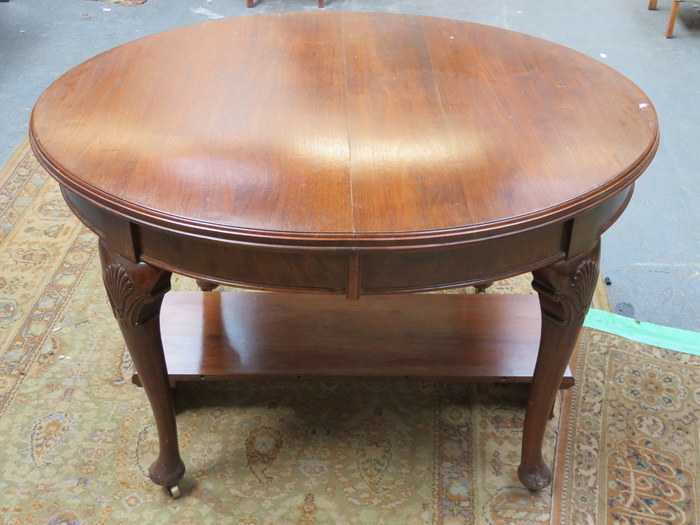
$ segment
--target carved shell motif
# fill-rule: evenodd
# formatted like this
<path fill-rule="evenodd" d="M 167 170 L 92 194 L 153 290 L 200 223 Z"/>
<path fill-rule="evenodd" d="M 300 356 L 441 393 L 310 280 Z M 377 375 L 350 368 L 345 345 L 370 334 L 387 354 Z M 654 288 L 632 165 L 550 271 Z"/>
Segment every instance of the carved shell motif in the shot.
<path fill-rule="evenodd" d="M 596 261 L 587 258 L 579 264 L 570 283 L 559 291 L 555 291 L 550 288 L 551 284 L 545 279 L 544 284 L 536 279 L 533 283 L 533 287 L 541 296 L 546 296 L 552 301 L 561 305 L 561 309 L 552 309 L 552 305 L 542 307 L 543 314 L 556 324 L 562 326 L 568 325 L 572 322 L 578 322 L 586 315 L 597 283 L 598 273 L 598 265 Z"/>
<path fill-rule="evenodd" d="M 599 272 L 597 263 L 592 260 L 585 260 L 579 266 L 571 284 L 572 294 L 570 298 L 574 305 L 574 311 L 583 316 L 587 313 L 594 290 L 596 286 Z"/>
<path fill-rule="evenodd" d="M 118 322 L 133 327 L 144 321 L 140 317 L 143 306 L 153 301 L 153 297 L 145 293 L 140 293 L 135 290 L 126 270 L 120 265 L 115 263 L 111 263 L 103 270 L 103 279 L 112 309 Z"/>

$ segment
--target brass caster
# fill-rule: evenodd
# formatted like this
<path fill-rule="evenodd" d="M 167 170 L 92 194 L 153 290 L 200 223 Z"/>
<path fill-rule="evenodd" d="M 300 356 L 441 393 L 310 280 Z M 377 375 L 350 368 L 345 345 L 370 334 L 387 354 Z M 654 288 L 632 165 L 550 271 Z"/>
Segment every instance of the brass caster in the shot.
<path fill-rule="evenodd" d="M 172 485 L 174 486 L 166 487 L 166 490 L 168 494 L 172 499 L 176 499 L 180 497 L 181 493 L 180 489 L 178 485 Z"/>

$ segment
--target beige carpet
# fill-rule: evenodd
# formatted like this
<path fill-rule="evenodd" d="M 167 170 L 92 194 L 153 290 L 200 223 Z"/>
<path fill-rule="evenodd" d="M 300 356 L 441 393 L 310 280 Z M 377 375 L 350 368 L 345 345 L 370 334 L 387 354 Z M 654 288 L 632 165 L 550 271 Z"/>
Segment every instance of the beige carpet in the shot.
<path fill-rule="evenodd" d="M 144 475 L 158 446 L 149 408 L 144 393 L 129 382 L 130 364 L 101 286 L 94 237 L 70 215 L 55 185 L 40 168 L 24 143 L 0 174 L 0 473 L 0 523 L 119 523 L 356 524 L 617 523 L 697 523 L 700 395 L 699 358 L 648 347 L 599 332 L 585 331 L 576 362 L 578 385 L 560 400 L 546 436 L 545 455 L 551 463 L 556 456 L 556 485 L 536 494 L 522 488 L 516 477 L 526 387 L 429 383 L 314 382 L 222 384 L 179 387 L 177 394 L 179 435 L 187 471 L 181 499 L 171 500 Z M 527 291 L 527 281 L 521 278 L 498 284 L 490 293 Z M 174 289 L 195 289 L 191 281 L 177 278 Z M 596 297 L 597 307 L 605 307 L 604 293 Z"/>

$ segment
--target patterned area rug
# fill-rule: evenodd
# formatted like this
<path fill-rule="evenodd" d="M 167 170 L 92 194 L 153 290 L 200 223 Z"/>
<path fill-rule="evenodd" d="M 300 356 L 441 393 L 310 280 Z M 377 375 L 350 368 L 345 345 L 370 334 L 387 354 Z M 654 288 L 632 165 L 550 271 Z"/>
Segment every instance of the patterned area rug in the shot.
<path fill-rule="evenodd" d="M 576 363 L 578 386 L 562 395 L 546 435 L 545 458 L 556 463 L 556 485 L 536 494 L 524 489 L 516 478 L 526 386 L 390 382 L 282 382 L 178 386 L 177 393 L 179 435 L 187 471 L 181 499 L 171 500 L 148 480 L 145 473 L 158 445 L 145 393 L 130 383 L 131 366 L 101 286 L 94 236 L 72 217 L 63 202 L 56 184 L 40 169 L 25 142 L 0 174 L 0 517 L 1 523 L 72 523 L 408 524 L 565 523 L 698 523 L 698 450 L 700 406 L 699 358 L 648 347 L 599 332 L 584 331 Z M 529 292 L 526 278 L 499 282 L 488 293 Z M 180 277 L 173 282 L 176 289 L 195 289 L 193 282 Z M 605 307 L 604 292 L 596 297 L 597 307 Z"/>
<path fill-rule="evenodd" d="M 648 346 L 601 332 L 584 330 L 576 367 L 579 382 L 563 404 L 553 503 L 552 523 L 700 524 L 700 498 L 700 357 Z"/>

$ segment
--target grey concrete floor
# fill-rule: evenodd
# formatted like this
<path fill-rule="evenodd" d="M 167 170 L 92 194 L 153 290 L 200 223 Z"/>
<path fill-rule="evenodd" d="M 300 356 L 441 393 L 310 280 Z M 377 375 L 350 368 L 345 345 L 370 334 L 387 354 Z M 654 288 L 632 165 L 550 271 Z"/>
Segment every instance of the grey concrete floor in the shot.
<path fill-rule="evenodd" d="M 658 324 L 700 331 L 700 105 L 697 97 L 700 84 L 700 6 L 689 3 L 681 4 L 674 39 L 663 37 L 671 0 L 660 0 L 658 11 L 647 11 L 646 0 L 587 0 L 580 2 L 555 2 L 544 0 L 444 0 L 440 2 L 409 0 L 327 0 L 326 10 L 399 12 L 456 18 L 515 30 L 557 42 L 601 60 L 632 79 L 651 97 L 659 115 L 663 140 L 655 160 L 638 182 L 633 200 L 625 214 L 604 236 L 602 271 L 612 282 L 608 289 L 611 304 L 616 312 Z M 29 112 L 40 93 L 63 72 L 98 53 L 119 44 L 162 30 L 205 21 L 205 17 L 190 10 L 201 7 L 226 17 L 285 11 L 311 11 L 316 9 L 316 0 L 260 0 L 254 9 L 245 8 L 245 0 L 149 0 L 141 6 L 112 5 L 93 0 L 11 0 L 0 5 L 0 160 L 3 164 L 27 134 Z"/>

